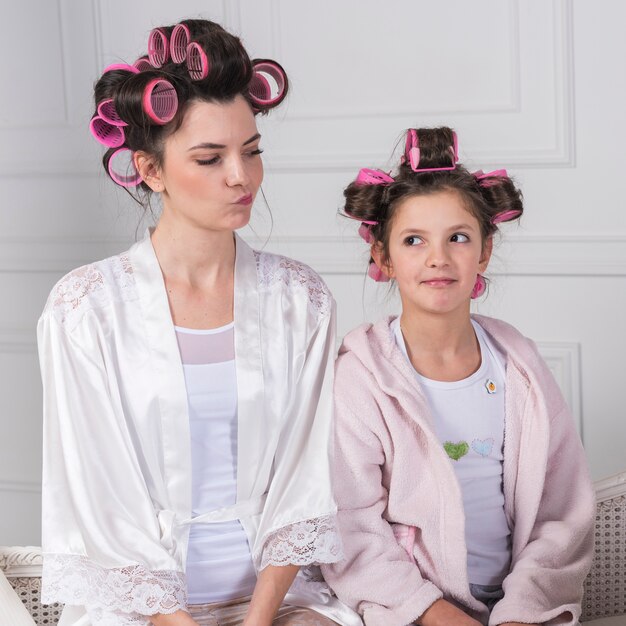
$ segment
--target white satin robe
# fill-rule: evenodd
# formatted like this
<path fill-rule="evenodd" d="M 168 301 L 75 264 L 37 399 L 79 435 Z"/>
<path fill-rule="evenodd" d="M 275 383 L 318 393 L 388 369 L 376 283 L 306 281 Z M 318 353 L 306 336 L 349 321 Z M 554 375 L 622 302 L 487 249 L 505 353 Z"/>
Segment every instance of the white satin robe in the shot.
<path fill-rule="evenodd" d="M 44 395 L 43 544 L 44 558 L 43 601 L 66 603 L 62 624 L 148 624 L 147 615 L 175 610 L 186 603 L 184 571 L 191 510 L 191 463 L 188 409 L 183 370 L 161 271 L 149 235 L 124 254 L 74 270 L 55 286 L 39 322 L 38 336 Z M 331 420 L 334 343 L 334 300 L 323 282 L 309 267 L 277 255 L 255 252 L 236 236 L 234 316 L 238 404 L 237 505 L 196 518 L 195 523 L 239 518 L 247 534 L 255 566 L 332 562 L 340 558 L 341 549 L 335 523 L 336 508 L 331 492 L 328 458 Z M 339 621 L 344 611 L 350 624 L 355 620 L 320 583 L 306 583 L 300 575 L 286 601 L 315 607 Z"/>

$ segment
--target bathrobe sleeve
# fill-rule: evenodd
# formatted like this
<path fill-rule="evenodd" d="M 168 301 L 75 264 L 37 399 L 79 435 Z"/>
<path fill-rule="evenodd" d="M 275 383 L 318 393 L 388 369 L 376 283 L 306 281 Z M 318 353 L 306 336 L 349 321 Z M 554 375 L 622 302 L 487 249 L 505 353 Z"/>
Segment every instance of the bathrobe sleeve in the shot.
<path fill-rule="evenodd" d="M 38 342 L 44 394 L 43 491 L 43 549 L 44 555 L 42 600 L 86 607 L 93 624 L 148 624 L 147 615 L 173 612 L 186 604 L 184 575 L 161 541 L 161 527 L 147 486 L 138 432 L 125 412 L 115 372 L 115 363 L 102 338 L 102 327 L 89 312 L 69 331 L 51 309 L 42 314 L 38 327 Z"/>
<path fill-rule="evenodd" d="M 494 607 L 489 622 L 492 626 L 510 621 L 553 625 L 577 625 L 580 614 L 584 580 L 589 570 L 593 554 L 593 527 L 595 516 L 595 498 L 583 448 L 571 414 L 551 373 L 531 341 L 533 356 L 524 363 L 522 374 L 515 366 L 507 369 L 507 437 L 512 445 L 508 449 L 505 441 L 504 497 L 513 498 L 512 533 L 513 538 L 511 571 L 502 584 L 506 596 Z M 515 484 L 510 484 L 511 476 L 516 476 Z"/>
<path fill-rule="evenodd" d="M 335 341 L 335 303 L 325 284 L 310 268 L 297 263 L 300 280 L 291 279 L 288 294 L 282 298 L 281 322 L 287 331 L 284 341 L 291 358 L 291 367 L 284 380 L 275 380 L 276 389 L 268 387 L 265 393 L 279 395 L 287 393 L 274 459 L 274 468 L 267 496 L 259 540 L 261 547 L 260 570 L 269 565 L 307 565 L 333 562 L 341 558 L 341 545 L 336 517 L 336 507 L 331 488 L 329 453 L 332 423 L 332 392 L 334 375 Z"/>
<path fill-rule="evenodd" d="M 339 358 L 336 371 L 335 394 L 335 430 L 332 478 L 339 511 L 339 524 L 344 546 L 345 558 L 341 562 L 321 568 L 325 578 L 343 602 L 362 615 L 367 626 L 404 626 L 416 619 L 443 594 L 434 584 L 423 578 L 417 565 L 395 537 L 393 528 L 383 516 L 387 507 L 387 491 L 383 483 L 382 468 L 385 463 L 384 441 L 392 446 L 385 426 L 382 410 L 368 390 L 374 382 L 363 379 L 360 364 L 348 354 Z"/>

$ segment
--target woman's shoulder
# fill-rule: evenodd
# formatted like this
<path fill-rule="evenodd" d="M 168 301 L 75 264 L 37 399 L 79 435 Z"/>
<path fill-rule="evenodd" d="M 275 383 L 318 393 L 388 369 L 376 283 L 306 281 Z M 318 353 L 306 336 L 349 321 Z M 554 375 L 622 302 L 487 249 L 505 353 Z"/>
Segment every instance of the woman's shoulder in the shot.
<path fill-rule="evenodd" d="M 137 297 L 132 266 L 128 251 L 105 259 L 81 266 L 71 271 L 60 279 L 52 289 L 47 300 L 42 316 L 52 316 L 68 330 L 75 326 L 87 311 L 104 308 L 114 301 L 133 300 Z"/>
<path fill-rule="evenodd" d="M 259 282 L 259 288 L 264 291 L 272 292 L 279 291 L 289 299 L 294 298 L 307 298 L 310 309 L 322 316 L 329 315 L 333 309 L 334 303 L 332 295 L 324 280 L 309 266 L 299 261 L 278 254 L 254 250 L 256 260 Z"/>

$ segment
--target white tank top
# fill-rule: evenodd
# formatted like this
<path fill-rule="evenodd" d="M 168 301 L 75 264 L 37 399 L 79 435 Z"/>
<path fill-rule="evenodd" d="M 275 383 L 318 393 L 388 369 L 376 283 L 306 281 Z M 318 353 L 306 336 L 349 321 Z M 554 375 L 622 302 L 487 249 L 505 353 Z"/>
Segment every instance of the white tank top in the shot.
<path fill-rule="evenodd" d="M 183 364 L 188 399 L 191 439 L 192 485 L 192 517 L 235 502 L 237 490 L 237 388 L 234 348 L 234 323 L 219 328 L 208 330 L 194 330 L 175 327 Z M 251 594 L 257 581 L 246 534 L 239 521 L 235 521 L 191 525 L 186 569 L 189 604 L 199 604 L 224 601 Z"/>
<path fill-rule="evenodd" d="M 470 583 L 481 585 L 500 585 L 508 572 L 511 558 L 510 533 L 504 510 L 504 499 L 502 481 L 504 428 L 504 394 L 506 357 L 499 351 L 481 327 L 472 320 L 481 351 L 481 364 L 478 370 L 463 380 L 451 382 L 434 381 L 415 373 L 432 412 L 436 433 L 450 459 L 460 485 L 464 506 L 468 572 Z M 404 354 L 408 357 L 398 318 L 391 323 L 396 342 Z"/>

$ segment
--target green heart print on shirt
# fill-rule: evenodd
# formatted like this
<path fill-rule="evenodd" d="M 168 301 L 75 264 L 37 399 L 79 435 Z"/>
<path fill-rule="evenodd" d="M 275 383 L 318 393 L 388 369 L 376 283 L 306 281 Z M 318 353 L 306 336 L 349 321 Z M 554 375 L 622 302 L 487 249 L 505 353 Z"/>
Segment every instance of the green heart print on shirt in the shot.
<path fill-rule="evenodd" d="M 453 443 L 447 440 L 444 444 L 444 448 L 449 457 L 454 460 L 457 461 L 464 456 L 469 452 L 470 447 L 468 443 L 464 441 L 457 443 Z"/>

